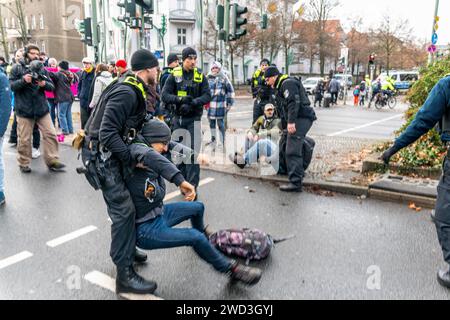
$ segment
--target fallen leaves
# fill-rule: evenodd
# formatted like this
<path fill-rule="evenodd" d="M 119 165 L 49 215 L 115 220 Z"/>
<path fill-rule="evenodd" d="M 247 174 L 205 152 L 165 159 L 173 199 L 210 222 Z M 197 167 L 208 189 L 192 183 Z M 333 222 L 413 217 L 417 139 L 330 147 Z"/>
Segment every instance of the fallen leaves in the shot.
<path fill-rule="evenodd" d="M 423 211 L 422 210 L 422 208 L 421 207 L 417 207 L 415 203 L 411 202 L 408 207 L 409 207 L 409 209 L 413 210 L 417 212 Z"/>

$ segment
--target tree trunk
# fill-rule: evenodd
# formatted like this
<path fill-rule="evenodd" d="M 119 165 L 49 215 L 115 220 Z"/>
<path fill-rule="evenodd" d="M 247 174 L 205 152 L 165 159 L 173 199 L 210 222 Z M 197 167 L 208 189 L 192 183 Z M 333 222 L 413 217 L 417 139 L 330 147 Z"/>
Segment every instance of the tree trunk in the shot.
<path fill-rule="evenodd" d="M 9 60 L 8 43 L 6 39 L 5 28 L 4 30 L 3 23 L 3 18 L 0 18 L 0 22 L 1 40 L 2 44 L 4 53 L 6 59 Z M 0 17 L 2 17 L 1 10 L 1 5 L 0 8 Z"/>

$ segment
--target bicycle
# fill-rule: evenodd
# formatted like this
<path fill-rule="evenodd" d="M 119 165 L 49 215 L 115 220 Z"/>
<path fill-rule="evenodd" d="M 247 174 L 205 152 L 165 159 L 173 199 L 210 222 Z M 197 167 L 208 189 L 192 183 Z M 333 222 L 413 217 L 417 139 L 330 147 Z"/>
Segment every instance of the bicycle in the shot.
<path fill-rule="evenodd" d="M 377 94 L 375 102 L 375 106 L 378 110 L 386 106 L 387 105 L 390 109 L 394 109 L 397 103 L 396 94 L 396 92 L 381 92 Z"/>

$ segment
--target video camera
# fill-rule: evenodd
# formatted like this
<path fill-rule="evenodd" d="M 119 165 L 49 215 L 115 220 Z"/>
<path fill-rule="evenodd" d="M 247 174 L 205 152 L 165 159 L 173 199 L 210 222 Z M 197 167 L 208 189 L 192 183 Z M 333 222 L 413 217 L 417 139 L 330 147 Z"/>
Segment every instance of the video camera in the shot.
<path fill-rule="evenodd" d="M 26 66 L 26 74 L 30 74 L 32 78 L 32 83 L 36 85 L 40 81 L 46 81 L 50 80 L 48 79 L 46 71 L 42 62 L 38 60 L 35 60 L 30 63 L 30 65 Z"/>

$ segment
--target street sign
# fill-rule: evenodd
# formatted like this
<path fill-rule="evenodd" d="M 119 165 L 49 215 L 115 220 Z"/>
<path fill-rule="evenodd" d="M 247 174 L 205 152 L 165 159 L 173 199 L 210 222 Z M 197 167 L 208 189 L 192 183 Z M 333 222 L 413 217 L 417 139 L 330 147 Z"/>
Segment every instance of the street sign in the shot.
<path fill-rule="evenodd" d="M 436 45 L 433 44 L 428 47 L 428 52 L 433 53 L 434 53 L 438 50 L 437 49 Z"/>
<path fill-rule="evenodd" d="M 156 58 L 159 59 L 164 59 L 164 56 L 163 51 L 159 50 L 156 50 L 154 53 Z"/>
<path fill-rule="evenodd" d="M 436 45 L 437 41 L 438 41 L 438 37 L 437 33 L 433 33 L 432 38 L 432 44 L 435 45 Z"/>

